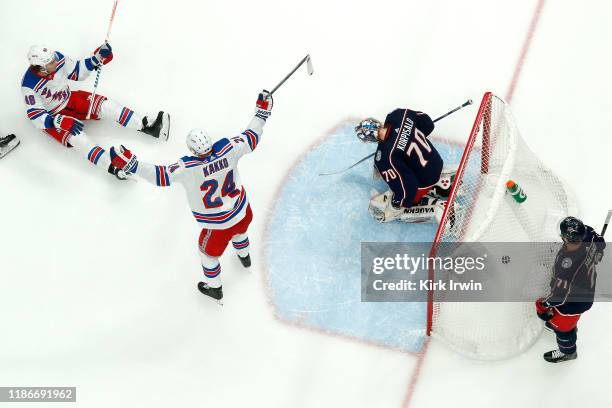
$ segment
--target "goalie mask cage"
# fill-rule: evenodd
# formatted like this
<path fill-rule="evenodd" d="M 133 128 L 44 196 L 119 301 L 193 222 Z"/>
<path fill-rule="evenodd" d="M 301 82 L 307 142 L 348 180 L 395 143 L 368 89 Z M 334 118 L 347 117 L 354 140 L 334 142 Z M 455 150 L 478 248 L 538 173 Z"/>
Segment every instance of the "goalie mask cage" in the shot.
<path fill-rule="evenodd" d="M 555 256 L 545 242 L 559 242 L 557 227 L 561 217 L 577 213 L 571 194 L 564 185 L 529 149 L 520 136 L 509 105 L 502 99 L 487 91 L 483 97 L 456 174 L 456 179 L 432 245 L 430 256 L 434 257 L 441 243 L 460 242 L 532 242 L 543 247 L 536 250 L 533 275 L 539 277 L 538 282 L 532 285 L 533 300 L 546 293 Z M 430 291 L 428 298 L 427 334 L 439 339 L 458 352 L 471 358 L 486 360 L 504 359 L 519 354 L 532 345 L 542 331 L 543 325 L 537 317 L 533 302 L 443 302 L 443 294 Z M 510 179 L 515 180 L 527 195 L 527 200 L 521 204 L 516 203 L 506 191 L 506 181 Z M 436 281 L 436 270 L 429 268 L 429 278 Z"/>

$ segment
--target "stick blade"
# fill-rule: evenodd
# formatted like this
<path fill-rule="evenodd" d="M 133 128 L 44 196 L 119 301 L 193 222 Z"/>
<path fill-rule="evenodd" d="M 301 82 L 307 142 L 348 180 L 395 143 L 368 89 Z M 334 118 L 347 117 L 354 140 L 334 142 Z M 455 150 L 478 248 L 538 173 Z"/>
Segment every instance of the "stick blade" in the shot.
<path fill-rule="evenodd" d="M 307 69 L 308 75 L 313 75 L 314 71 L 313 65 L 312 62 L 310 55 L 307 55 L 306 64 L 307 62 Z"/>

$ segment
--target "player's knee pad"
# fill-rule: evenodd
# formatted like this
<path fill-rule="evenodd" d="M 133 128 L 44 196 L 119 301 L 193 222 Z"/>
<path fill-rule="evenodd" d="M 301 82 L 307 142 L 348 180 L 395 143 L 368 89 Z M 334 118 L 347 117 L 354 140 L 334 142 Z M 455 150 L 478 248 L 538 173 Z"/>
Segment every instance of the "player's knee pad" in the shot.
<path fill-rule="evenodd" d="M 213 268 L 219 265 L 219 261 L 218 257 L 214 257 L 207 254 L 201 251 L 199 252 L 202 265 L 208 268 Z"/>

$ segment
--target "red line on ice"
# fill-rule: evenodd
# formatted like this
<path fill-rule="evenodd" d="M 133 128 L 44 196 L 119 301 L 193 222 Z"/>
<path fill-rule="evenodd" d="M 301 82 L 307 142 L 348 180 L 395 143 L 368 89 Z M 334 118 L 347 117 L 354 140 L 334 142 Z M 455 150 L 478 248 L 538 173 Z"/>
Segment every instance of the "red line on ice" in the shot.
<path fill-rule="evenodd" d="M 505 99 L 509 104 L 512 99 L 521 74 L 524 63 L 536 31 L 542 12 L 546 0 L 538 0 L 537 4 L 530 23 L 528 31 L 523 44 L 519 58 L 516 64 L 510 84 L 505 97 Z"/>

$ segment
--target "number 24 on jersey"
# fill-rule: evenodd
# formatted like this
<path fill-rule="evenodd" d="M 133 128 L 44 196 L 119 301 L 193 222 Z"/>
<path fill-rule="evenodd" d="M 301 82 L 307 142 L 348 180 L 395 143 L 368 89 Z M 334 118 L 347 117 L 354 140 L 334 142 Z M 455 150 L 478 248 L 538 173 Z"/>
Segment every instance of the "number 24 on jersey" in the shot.
<path fill-rule="evenodd" d="M 217 180 L 213 179 L 206 180 L 199 189 L 204 192 L 203 201 L 205 208 L 217 208 L 223 205 L 222 197 L 228 196 L 233 198 L 239 195 L 240 191 L 235 186 L 233 174 L 233 170 L 230 170 L 226 176 L 221 189 L 221 196 L 215 195 L 219 187 Z"/>

